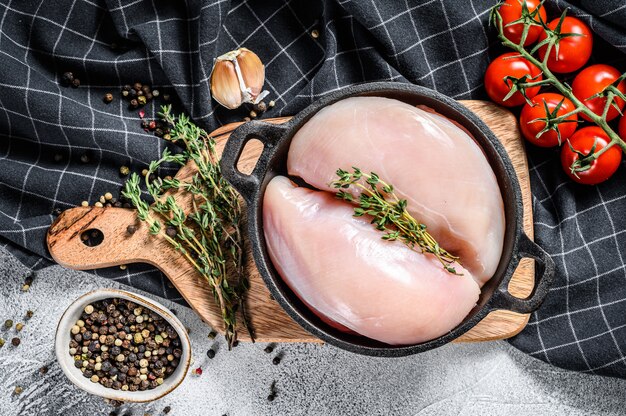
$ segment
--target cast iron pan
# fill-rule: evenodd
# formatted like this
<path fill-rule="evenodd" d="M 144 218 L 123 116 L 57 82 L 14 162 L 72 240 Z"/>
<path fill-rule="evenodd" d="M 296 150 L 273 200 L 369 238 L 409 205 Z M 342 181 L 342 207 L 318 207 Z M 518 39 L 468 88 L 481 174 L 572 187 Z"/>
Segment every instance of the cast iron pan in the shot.
<path fill-rule="evenodd" d="M 223 176 L 240 192 L 247 204 L 249 237 L 252 244 L 254 261 L 272 295 L 291 317 L 305 329 L 327 343 L 352 352 L 368 355 L 386 357 L 398 357 L 426 351 L 444 345 L 468 331 L 493 310 L 504 309 L 522 313 L 530 313 L 538 308 L 548 292 L 554 273 L 554 263 L 546 252 L 526 236 L 522 228 L 523 210 L 521 192 L 513 166 L 504 148 L 487 126 L 469 110 L 452 99 L 426 88 L 408 84 L 383 82 L 355 85 L 327 95 L 312 104 L 292 118 L 289 122 L 279 125 L 253 121 L 243 124 L 232 133 L 226 145 L 221 162 Z M 305 306 L 282 279 L 272 264 L 266 248 L 263 226 L 263 197 L 268 182 L 277 175 L 287 176 L 286 164 L 288 150 L 292 139 L 297 130 L 322 108 L 342 99 L 354 96 L 377 96 L 397 99 L 413 105 L 422 104 L 459 123 L 471 133 L 482 148 L 496 176 L 503 195 L 506 223 L 503 253 L 495 275 L 483 286 L 477 305 L 457 327 L 441 337 L 419 344 L 403 346 L 393 346 L 358 335 L 345 333 L 325 323 Z M 512 296 L 507 289 L 510 280 L 520 260 L 525 257 L 536 259 L 536 284 L 531 294 L 525 300 Z M 264 142 L 264 149 L 251 175 L 242 174 L 236 166 L 247 141 L 254 138 Z"/>

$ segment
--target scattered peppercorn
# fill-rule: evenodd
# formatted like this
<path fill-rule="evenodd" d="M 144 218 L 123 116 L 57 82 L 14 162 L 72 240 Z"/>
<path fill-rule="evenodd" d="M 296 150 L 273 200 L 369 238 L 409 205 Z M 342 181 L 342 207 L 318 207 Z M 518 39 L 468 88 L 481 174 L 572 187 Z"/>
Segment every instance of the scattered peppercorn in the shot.
<path fill-rule="evenodd" d="M 95 203 L 94 206 L 99 208 L 103 208 L 103 204 L 102 203 L 98 201 L 98 202 Z"/>
<path fill-rule="evenodd" d="M 54 155 L 54 162 L 58 163 L 62 161 L 63 159 L 63 155 L 58 153 Z"/>
<path fill-rule="evenodd" d="M 268 103 L 268 105 L 270 108 L 275 106 L 275 102 L 276 101 L 272 100 Z"/>
<path fill-rule="evenodd" d="M 121 265 L 118 267 L 122 270 L 126 270 L 127 269 L 127 265 Z"/>
<path fill-rule="evenodd" d="M 39 369 L 39 373 L 42 375 L 44 375 L 48 373 L 49 369 L 47 366 L 44 366 Z"/>
<path fill-rule="evenodd" d="M 5 342 L 6 341 L 2 338 L 0 338 L 0 348 L 2 348 L 4 346 Z"/>
<path fill-rule="evenodd" d="M 137 226 L 133 225 L 129 225 L 127 228 L 127 232 L 129 235 L 133 235 L 137 230 Z"/>
<path fill-rule="evenodd" d="M 20 386 L 16 386 L 14 389 L 14 395 L 19 395 L 23 392 L 23 388 Z"/>
<path fill-rule="evenodd" d="M 172 226 L 168 226 L 166 229 L 166 234 L 171 238 L 175 238 L 177 234 L 177 232 L 176 228 Z"/>
<path fill-rule="evenodd" d="M 65 72 L 62 76 L 62 82 L 67 86 L 71 85 L 74 79 L 74 76 L 72 72 Z"/>
<path fill-rule="evenodd" d="M 208 335 L 209 340 L 210 339 L 214 339 L 216 337 L 217 333 L 215 331 L 211 331 Z"/>
<path fill-rule="evenodd" d="M 170 413 L 171 409 L 171 407 L 170 406 L 166 406 L 163 410 L 163 413 L 166 414 Z"/>
<path fill-rule="evenodd" d="M 112 102 L 113 100 L 113 95 L 110 93 L 106 93 L 103 98 L 104 102 L 108 104 Z"/>
<path fill-rule="evenodd" d="M 146 97 L 142 95 L 143 96 L 138 96 L 137 99 L 138 104 L 143 106 L 144 105 L 147 103 Z"/>
<path fill-rule="evenodd" d="M 276 398 L 277 394 L 276 385 L 276 381 L 273 381 L 270 386 L 270 394 L 268 397 L 268 401 L 272 401 Z"/>
<path fill-rule="evenodd" d="M 319 38 L 319 31 L 317 29 L 314 29 L 313 31 L 312 29 L 311 36 L 314 40 L 315 39 Z"/>
<path fill-rule="evenodd" d="M 78 88 L 81 84 L 80 80 L 78 78 L 74 78 L 72 81 L 72 87 L 74 88 Z"/>
<path fill-rule="evenodd" d="M 249 113 L 250 118 L 255 118 L 257 117 L 257 113 L 253 110 Z"/>
<path fill-rule="evenodd" d="M 30 287 L 30 285 L 28 284 L 24 284 L 21 289 L 23 291 L 21 292 L 25 292 L 29 291 Z"/>
<path fill-rule="evenodd" d="M 12 338 L 11 342 L 14 347 L 15 347 L 19 346 L 21 342 L 20 338 L 16 337 L 15 337 L 13 338 Z"/>
<path fill-rule="evenodd" d="M 213 359 L 214 358 L 216 353 L 215 354 L 215 350 L 211 349 L 210 348 L 207 352 L 207 356 L 209 359 Z"/>
<path fill-rule="evenodd" d="M 156 89 L 152 91 L 153 98 L 154 97 L 158 97 L 160 94 L 159 90 L 156 90 Z"/>
<path fill-rule="evenodd" d="M 269 353 L 268 354 L 273 352 L 274 348 L 272 345 L 269 345 L 265 347 L 264 350 L 265 353 Z"/>
<path fill-rule="evenodd" d="M 33 317 L 34 313 L 32 310 L 28 310 L 26 313 L 26 317 L 27 319 L 31 319 Z"/>
<path fill-rule="evenodd" d="M 121 166 L 119 170 L 121 175 L 126 176 L 130 173 L 130 169 L 126 166 Z"/>
<path fill-rule="evenodd" d="M 163 94 L 162 98 L 163 98 L 164 101 L 169 102 L 171 97 L 170 96 L 169 94 Z"/>
<path fill-rule="evenodd" d="M 88 207 L 89 205 L 88 201 L 82 201 L 81 204 L 82 207 Z"/>
<path fill-rule="evenodd" d="M 193 371 L 195 375 L 200 376 L 202 375 L 203 371 L 199 366 L 198 368 L 197 368 Z"/>
<path fill-rule="evenodd" d="M 254 110 L 258 113 L 262 113 L 266 111 L 267 110 L 267 106 L 265 102 L 263 101 L 261 101 L 254 106 Z"/>
<path fill-rule="evenodd" d="M 12 328 L 13 324 L 13 321 L 9 319 L 10 320 L 6 320 L 4 324 L 5 328 L 8 329 Z"/>
<path fill-rule="evenodd" d="M 137 91 L 141 91 L 143 86 L 141 83 L 137 82 L 133 85 L 134 90 Z"/>
<path fill-rule="evenodd" d="M 80 161 L 83 163 L 89 163 L 90 161 L 89 155 L 86 153 L 85 153 L 80 156 Z"/>
<path fill-rule="evenodd" d="M 24 325 L 21 323 L 17 323 L 15 327 L 18 332 L 19 332 L 23 329 Z"/>
<path fill-rule="evenodd" d="M 282 359 L 278 356 L 276 356 L 272 361 L 273 364 L 276 365 L 280 364 L 281 360 Z"/>
<path fill-rule="evenodd" d="M 136 109 L 139 105 L 138 100 L 136 99 L 132 99 L 130 102 L 130 108 L 132 109 Z"/>

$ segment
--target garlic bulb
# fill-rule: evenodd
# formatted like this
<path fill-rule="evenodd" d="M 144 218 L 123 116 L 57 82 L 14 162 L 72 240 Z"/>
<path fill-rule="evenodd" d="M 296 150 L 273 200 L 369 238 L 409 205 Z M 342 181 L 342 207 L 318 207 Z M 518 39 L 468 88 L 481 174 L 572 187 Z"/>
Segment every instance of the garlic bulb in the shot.
<path fill-rule="evenodd" d="M 264 65 L 256 54 L 245 48 L 241 48 L 222 55 L 217 58 L 212 71 L 210 79 L 210 83 L 211 93 L 214 99 L 221 105 L 230 109 L 235 109 L 239 107 L 244 103 L 257 104 L 270 92 L 266 91 L 262 91 L 265 76 Z"/>

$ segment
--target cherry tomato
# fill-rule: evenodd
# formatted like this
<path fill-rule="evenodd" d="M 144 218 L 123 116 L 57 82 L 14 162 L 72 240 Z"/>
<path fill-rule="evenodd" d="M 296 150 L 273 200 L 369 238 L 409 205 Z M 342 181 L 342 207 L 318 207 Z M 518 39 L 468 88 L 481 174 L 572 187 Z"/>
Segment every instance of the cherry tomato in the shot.
<path fill-rule="evenodd" d="M 541 93 L 530 100 L 536 105 L 532 106 L 526 103 L 521 112 L 520 119 L 520 129 L 525 138 L 531 143 L 541 147 L 552 147 L 560 145 L 559 138 L 559 134 L 553 129 L 547 130 L 538 137 L 536 136 L 546 127 L 546 123 L 542 121 L 532 122 L 533 120 L 547 118 L 545 105 L 547 105 L 549 113 L 553 113 L 555 109 L 562 100 L 563 102 L 554 116 L 558 117 L 575 110 L 575 106 L 570 100 L 559 94 L 553 93 Z M 557 125 L 560 137 L 562 143 L 571 136 L 577 128 L 577 122 L 564 122 Z M 573 114 L 566 119 L 576 121 L 578 120 L 577 114 Z"/>
<path fill-rule="evenodd" d="M 509 79 L 505 84 L 504 77 L 509 76 L 520 78 L 525 75 L 529 75 L 527 82 L 538 81 L 542 79 L 541 71 L 534 65 L 525 59 L 518 56 L 517 52 L 509 52 L 498 57 L 491 62 L 486 71 L 484 83 L 487 93 L 492 100 L 497 103 L 508 107 L 512 107 L 524 104 L 525 100 L 521 93 L 518 91 L 505 101 L 503 100 L 510 90 L 513 82 Z M 539 93 L 540 86 L 527 88 L 526 93 L 530 99 Z"/>
<path fill-rule="evenodd" d="M 618 133 L 621 138 L 626 141 L 626 116 L 622 116 L 619 122 L 618 129 Z"/>
<path fill-rule="evenodd" d="M 556 56 L 555 47 L 552 47 L 547 63 L 548 68 L 552 71 L 558 73 L 567 73 L 575 71 L 581 68 L 590 58 L 593 44 L 593 36 L 591 31 L 587 25 L 577 18 L 566 16 L 563 21 L 561 28 L 561 33 L 576 33 L 583 36 L 573 36 L 564 38 L 559 41 L 559 53 L 557 58 Z M 539 56 L 542 61 L 546 53 L 547 45 L 543 45 L 539 50 Z M 547 24 L 550 29 L 555 29 L 560 19 L 556 19 Z M 545 31 L 540 34 L 539 41 L 546 40 L 547 36 Z"/>
<path fill-rule="evenodd" d="M 506 25 L 521 18 L 523 0 L 505 0 L 499 10 L 502 19 L 503 31 L 504 36 L 511 41 L 517 44 L 520 42 L 524 26 L 521 22 L 507 27 Z M 524 45 L 525 46 L 530 45 L 536 41 L 542 32 L 542 27 L 538 26 L 530 26 Z M 526 0 L 526 5 L 531 13 L 540 5 L 540 0 Z M 544 8 L 540 7 L 539 11 L 534 20 L 539 22 L 539 15 L 544 23 L 547 21 L 547 16 Z"/>
<path fill-rule="evenodd" d="M 570 167 L 572 163 L 579 159 L 580 155 L 572 151 L 567 143 L 562 146 L 561 157 L 561 161 L 562 167 L 569 177 L 576 182 L 583 184 L 594 185 L 605 181 L 616 172 L 621 162 L 622 156 L 622 152 L 619 146 L 614 145 L 592 162 L 588 170 L 580 172 L 572 173 Z M 568 140 L 570 145 L 576 150 L 586 155 L 590 153 L 595 141 L 596 145 L 595 152 L 604 148 L 610 141 L 607 135 L 600 127 L 593 126 L 583 128 L 579 130 Z"/>
<path fill-rule="evenodd" d="M 588 100 L 588 98 L 601 91 L 607 86 L 619 78 L 621 74 L 617 69 L 611 66 L 602 64 L 596 64 L 588 67 L 582 70 L 575 78 L 572 85 L 572 90 L 575 96 L 597 115 L 601 115 L 606 104 L 606 99 L 603 97 L 598 97 Z M 611 106 L 607 114 L 607 121 L 614 119 L 619 113 L 617 109 Z M 619 106 L 620 110 L 624 107 L 624 101 L 620 98 L 616 97 L 613 101 Z M 622 93 L 626 93 L 626 82 L 622 81 L 617 87 Z M 587 115 L 581 113 L 583 120 L 591 121 Z"/>

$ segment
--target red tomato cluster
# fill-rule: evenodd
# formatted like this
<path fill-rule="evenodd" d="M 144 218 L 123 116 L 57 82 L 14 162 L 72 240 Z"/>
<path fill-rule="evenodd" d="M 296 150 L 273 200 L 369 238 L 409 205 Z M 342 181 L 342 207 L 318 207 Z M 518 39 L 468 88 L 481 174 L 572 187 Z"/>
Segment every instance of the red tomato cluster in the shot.
<path fill-rule="evenodd" d="M 606 180 L 618 170 L 622 157 L 620 146 L 613 145 L 582 170 L 574 172 L 571 168 L 580 159 L 607 146 L 611 140 L 601 127 L 593 126 L 579 128 L 578 114 L 570 114 L 563 122 L 557 123 L 554 119 L 572 112 L 577 108 L 570 100 L 557 92 L 545 92 L 540 94 L 541 84 L 524 89 L 530 104 L 518 89 L 510 95 L 517 82 L 529 83 L 541 81 L 544 75 L 538 67 L 515 52 L 509 52 L 498 57 L 491 62 L 485 73 L 485 88 L 490 98 L 499 104 L 509 107 L 523 106 L 520 117 L 520 130 L 528 142 L 541 147 L 561 146 L 561 160 L 564 171 L 576 182 L 586 184 L 596 184 Z M 542 61 L 548 52 L 547 67 L 553 73 L 572 73 L 584 67 L 591 55 L 594 35 L 585 23 L 574 17 L 567 16 L 561 21 L 560 34 L 573 34 L 560 37 L 558 48 L 551 47 L 549 53 L 547 44 L 542 45 L 536 52 L 538 60 Z M 617 69 L 609 65 L 597 64 L 582 69 L 575 77 L 572 83 L 572 94 L 594 113 L 601 116 L 605 108 L 606 98 L 602 96 L 591 98 L 616 81 L 621 75 Z M 548 21 L 540 0 L 522 0 L 505 0 L 499 9 L 504 37 L 519 45 L 523 35 L 524 26 L 520 21 L 524 6 L 531 13 L 529 17 L 553 30 L 557 28 L 560 18 Z M 529 26 L 524 43 L 525 47 L 544 40 L 549 36 L 543 26 Z M 606 114 L 606 120 L 611 121 L 619 116 L 626 103 L 617 96 Z M 626 116 L 621 116 L 618 129 L 620 137 L 626 140 Z M 626 95 L 626 82 L 622 81 L 616 88 Z M 579 113 L 584 121 L 592 121 L 586 114 Z"/>

